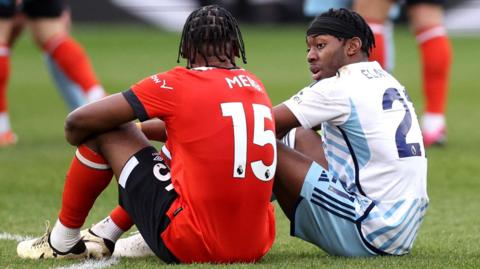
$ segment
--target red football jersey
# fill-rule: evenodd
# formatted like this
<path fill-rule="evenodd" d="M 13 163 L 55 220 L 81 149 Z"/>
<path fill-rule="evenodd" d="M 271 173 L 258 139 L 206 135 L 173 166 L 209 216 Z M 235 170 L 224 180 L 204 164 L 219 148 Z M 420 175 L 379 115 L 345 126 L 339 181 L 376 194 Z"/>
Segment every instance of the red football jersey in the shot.
<path fill-rule="evenodd" d="M 192 69 L 177 67 L 167 72 L 151 76 L 134 85 L 130 90 L 138 99 L 138 104 L 132 106 L 141 120 L 157 117 L 165 121 L 168 137 L 168 145 L 172 158 L 171 172 L 173 185 L 179 197 L 172 205 L 167 214 L 171 222 L 161 236 L 169 250 L 182 262 L 250 262 L 258 260 L 271 248 L 275 235 L 275 228 L 273 207 L 270 202 L 276 165 L 276 146 L 274 121 L 272 117 L 271 103 L 262 84 L 254 75 L 243 69 L 198 68 Z"/>

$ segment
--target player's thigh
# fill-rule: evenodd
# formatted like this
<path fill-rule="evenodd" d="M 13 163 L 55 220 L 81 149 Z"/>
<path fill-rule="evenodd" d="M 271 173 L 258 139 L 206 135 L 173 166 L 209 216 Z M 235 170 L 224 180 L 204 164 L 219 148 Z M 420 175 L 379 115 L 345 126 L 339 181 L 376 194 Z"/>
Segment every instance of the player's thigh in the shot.
<path fill-rule="evenodd" d="M 119 178 L 119 200 L 121 206 L 127 211 L 148 245 L 156 255 L 166 262 L 170 263 L 177 261 L 167 248 L 164 243 L 160 235 L 170 224 L 170 220 L 166 214 L 177 196 L 172 184 L 170 170 L 155 148 L 151 147 L 147 147 L 134 154 L 127 162 L 122 171 Z"/>
<path fill-rule="evenodd" d="M 65 0 L 26 0 L 23 7 L 23 12 L 28 17 L 33 37 L 38 46 L 42 46 L 53 37 L 59 35 L 68 33 L 68 24 L 64 18 L 64 15 L 67 9 Z"/>
<path fill-rule="evenodd" d="M 408 16 L 412 27 L 414 31 L 420 31 L 434 26 L 443 25 L 443 21 L 444 13 L 442 5 L 443 1 L 428 1 L 425 0 L 421 1 L 407 1 L 407 6 Z"/>
<path fill-rule="evenodd" d="M 29 26 L 32 31 L 32 35 L 34 40 L 39 47 L 44 47 L 46 43 L 56 37 L 68 34 L 68 26 L 62 18 L 40 18 L 33 20 L 29 20 Z"/>
<path fill-rule="evenodd" d="M 312 160 L 300 153 L 288 147 L 280 141 L 277 141 L 277 165 L 273 190 L 276 197 L 282 209 L 287 217 L 291 217 L 292 210 L 299 196 L 305 176 L 312 162 Z"/>
<path fill-rule="evenodd" d="M 388 15 L 390 8 L 393 3 L 393 0 L 355 0 L 353 5 L 353 9 L 365 18 L 365 19 L 379 23 L 383 23 L 388 19 Z"/>
<path fill-rule="evenodd" d="M 8 0 L 6 1 L 0 1 L 0 45 L 7 45 L 13 24 L 13 18 L 16 13 L 16 9 L 15 0 Z"/>
<path fill-rule="evenodd" d="M 323 146 L 323 142 L 320 135 L 315 131 L 311 129 L 307 129 L 300 127 L 296 128 L 295 137 L 295 149 L 301 153 L 307 156 L 324 167 L 328 167 L 324 152 Z"/>
<path fill-rule="evenodd" d="M 151 147 L 152 145 L 141 131 L 137 128 L 133 122 L 130 122 L 119 126 L 112 130 L 99 135 L 94 139 L 85 143 L 95 151 L 100 152 L 112 168 L 113 172 L 118 179 L 122 170 L 127 162 L 134 154 L 147 147 Z"/>
<path fill-rule="evenodd" d="M 0 18 L 0 45 L 5 45 L 9 44 L 10 36 L 13 25 L 13 21 L 12 19 L 8 19 Z"/>
<path fill-rule="evenodd" d="M 347 192 L 341 182 L 333 177 L 330 173 L 318 164 L 313 163 L 306 176 L 297 205 L 294 209 L 291 230 L 292 235 L 317 245 L 329 254 L 341 256 L 363 256 L 367 257 L 377 255 L 363 241 L 362 236 L 357 226 L 357 223 L 360 217 L 356 212 L 356 208 L 361 206 L 355 196 Z"/>

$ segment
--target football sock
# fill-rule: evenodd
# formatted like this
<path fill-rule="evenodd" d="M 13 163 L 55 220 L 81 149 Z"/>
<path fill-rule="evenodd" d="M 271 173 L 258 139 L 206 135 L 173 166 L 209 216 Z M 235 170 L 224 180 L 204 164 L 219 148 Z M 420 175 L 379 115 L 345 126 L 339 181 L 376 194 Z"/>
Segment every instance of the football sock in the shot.
<path fill-rule="evenodd" d="M 57 219 L 55 224 L 50 235 L 50 243 L 53 248 L 61 252 L 66 252 L 72 249 L 75 245 L 81 239 L 80 234 L 80 228 L 71 228 L 67 227 L 61 223 L 61 221 Z"/>
<path fill-rule="evenodd" d="M 385 36 L 384 29 L 384 25 L 381 23 L 370 21 L 368 21 L 368 24 L 372 30 L 375 40 L 375 46 L 372 50 L 369 59 L 371 61 L 376 61 L 384 68 L 385 68 L 386 62 L 386 58 L 385 60 L 386 55 Z"/>
<path fill-rule="evenodd" d="M 103 88 L 99 85 L 96 85 L 91 88 L 90 88 L 86 94 L 86 99 L 87 103 L 91 103 L 92 102 L 100 99 L 106 96 L 106 94 Z"/>
<path fill-rule="evenodd" d="M 383 30 L 384 35 L 385 57 L 384 61 L 385 65 L 384 69 L 389 72 L 392 73 L 394 69 L 395 65 L 395 52 L 394 31 L 394 23 L 391 21 L 389 21 L 384 24 L 384 32 Z"/>
<path fill-rule="evenodd" d="M 57 64 L 67 76 L 71 80 L 82 88 L 84 94 L 88 96 L 90 91 L 96 91 L 95 96 L 99 95 L 98 91 L 102 92 L 102 98 L 105 94 L 103 88 L 99 84 L 93 71 L 90 61 L 82 47 L 71 37 L 64 35 L 57 35 L 50 39 L 44 46 L 44 50 L 54 59 Z"/>
<path fill-rule="evenodd" d="M 118 206 L 110 213 L 110 217 L 113 221 L 121 230 L 126 231 L 130 229 L 134 224 L 127 212 L 120 206 Z"/>
<path fill-rule="evenodd" d="M 7 86 L 9 75 L 10 68 L 9 59 L 9 54 L 10 49 L 6 46 L 0 46 L 0 133 L 6 132 L 10 130 L 9 120 L 7 110 Z"/>
<path fill-rule="evenodd" d="M 108 239 L 113 242 L 116 242 L 121 236 L 125 231 L 118 226 L 116 224 L 109 215 L 108 217 L 107 217 L 103 220 L 95 224 L 90 230 L 96 235 L 102 238 Z"/>
<path fill-rule="evenodd" d="M 51 75 L 58 90 L 71 111 L 87 103 L 86 99 L 80 86 L 71 81 L 58 66 L 49 54 L 45 54 L 44 58 L 50 74 Z"/>
<path fill-rule="evenodd" d="M 6 133 L 6 132 L 10 131 L 10 124 L 8 114 L 7 112 L 0 112 L 0 134 Z"/>
<path fill-rule="evenodd" d="M 423 85 L 426 102 L 425 111 L 429 113 L 440 114 L 445 113 L 449 75 L 452 54 L 449 40 L 446 34 L 446 30 L 442 25 L 421 30 L 416 33 L 416 38 L 420 48 L 423 70 Z"/>
<path fill-rule="evenodd" d="M 294 128 L 290 130 L 282 139 L 283 144 L 284 144 L 290 148 L 293 149 L 295 149 L 295 144 L 296 130 L 298 129 Z"/>
<path fill-rule="evenodd" d="M 422 131 L 427 134 L 436 134 L 436 133 L 444 131 L 445 123 L 445 118 L 443 114 L 430 113 L 426 112 L 422 117 L 422 122 L 421 120 L 422 126 Z"/>
<path fill-rule="evenodd" d="M 80 228 L 84 223 L 86 218 L 96 199 L 100 194 L 108 185 L 113 175 L 112 171 L 102 156 L 94 152 L 85 145 L 79 146 L 68 170 L 65 182 L 61 209 L 59 215 L 59 219 L 64 226 L 71 228 Z"/>

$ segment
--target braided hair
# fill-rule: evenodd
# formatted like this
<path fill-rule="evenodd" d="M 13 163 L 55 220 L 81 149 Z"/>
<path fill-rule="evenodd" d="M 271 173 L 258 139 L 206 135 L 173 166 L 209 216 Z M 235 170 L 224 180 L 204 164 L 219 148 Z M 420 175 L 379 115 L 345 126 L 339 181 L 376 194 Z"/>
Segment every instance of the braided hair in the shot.
<path fill-rule="evenodd" d="M 358 13 L 344 8 L 338 9 L 331 9 L 317 16 L 310 25 L 307 31 L 307 36 L 312 35 L 328 34 L 340 38 L 350 38 L 357 37 L 362 41 L 362 45 L 361 49 L 368 57 L 373 47 L 375 47 L 375 40 L 371 29 L 363 18 Z"/>
<path fill-rule="evenodd" d="M 222 62 L 229 61 L 235 66 L 235 57 L 241 57 L 244 64 L 246 61 L 245 48 L 240 30 L 237 22 L 230 12 L 223 8 L 217 5 L 209 5 L 194 11 L 188 17 L 184 26 L 179 47 L 177 61 L 178 63 L 181 57 L 187 59 L 187 67 L 190 68 L 192 63 L 196 62 L 196 55 L 201 55 L 204 59 L 207 66 L 210 66 L 208 62 L 208 57 L 214 56 Z M 233 50 L 233 56 L 231 53 Z"/>

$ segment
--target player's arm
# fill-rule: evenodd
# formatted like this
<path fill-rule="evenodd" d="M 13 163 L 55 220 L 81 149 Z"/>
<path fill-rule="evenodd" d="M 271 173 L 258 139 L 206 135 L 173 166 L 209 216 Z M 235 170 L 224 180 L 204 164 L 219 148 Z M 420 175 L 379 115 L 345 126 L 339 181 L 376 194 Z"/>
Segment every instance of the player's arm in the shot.
<path fill-rule="evenodd" d="M 301 125 L 295 116 L 287 106 L 283 104 L 279 104 L 273 108 L 273 113 L 275 121 L 277 138 L 281 139 L 284 136 L 292 129 Z"/>
<path fill-rule="evenodd" d="M 165 123 L 161 120 L 157 118 L 155 118 L 139 123 L 137 123 L 137 125 L 148 139 L 162 142 L 166 142 L 167 138 L 167 135 L 165 127 Z"/>
<path fill-rule="evenodd" d="M 121 93 L 117 93 L 104 98 L 98 101 L 88 104 L 77 109 L 72 112 L 67 116 L 65 124 L 65 135 L 68 142 L 73 145 L 80 145 L 90 138 L 98 134 L 105 132 L 137 118 L 132 108 L 125 98 Z"/>

